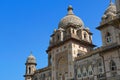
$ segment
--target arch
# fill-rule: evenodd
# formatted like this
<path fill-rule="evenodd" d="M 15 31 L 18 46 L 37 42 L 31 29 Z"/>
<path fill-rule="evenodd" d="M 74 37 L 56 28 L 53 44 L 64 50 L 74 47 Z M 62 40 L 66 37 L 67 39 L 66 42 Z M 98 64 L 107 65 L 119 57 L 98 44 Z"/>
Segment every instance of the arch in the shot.
<path fill-rule="evenodd" d="M 52 64 L 52 56 L 50 54 L 48 58 L 49 62 L 49 66 L 50 65 Z"/>
<path fill-rule="evenodd" d="M 83 67 L 83 76 L 86 77 L 87 76 L 87 72 L 86 67 Z"/>
<path fill-rule="evenodd" d="M 110 70 L 113 71 L 117 70 L 116 64 L 112 59 L 110 62 Z"/>
<path fill-rule="evenodd" d="M 79 67 L 77 70 L 77 76 L 78 78 L 82 77 L 81 69 Z"/>
<path fill-rule="evenodd" d="M 93 70 L 91 65 L 89 65 L 88 68 L 88 73 L 89 75 L 93 75 Z"/>
<path fill-rule="evenodd" d="M 68 72 L 68 65 L 67 67 L 68 62 L 67 64 L 67 59 L 64 57 L 62 56 L 58 59 L 57 64 L 57 75 L 59 79 L 60 77 L 60 80 L 63 79 L 61 80 L 65 80 L 65 76 L 66 78 L 65 74 Z"/>
<path fill-rule="evenodd" d="M 84 39 L 87 39 L 87 35 L 85 31 L 84 33 L 83 36 L 84 34 Z"/>
<path fill-rule="evenodd" d="M 31 74 L 31 68 L 29 66 L 29 74 Z"/>
<path fill-rule="evenodd" d="M 116 64 L 112 59 L 110 62 L 110 66 L 111 76 L 115 77 L 117 74 L 117 69 Z"/>
<path fill-rule="evenodd" d="M 107 32 L 106 35 L 106 39 L 107 43 L 111 43 L 112 41 L 111 35 L 110 32 Z"/>
<path fill-rule="evenodd" d="M 103 73 L 104 69 L 103 68 L 103 63 L 101 59 L 99 59 L 97 64 L 98 68 L 98 72 L 99 74 Z"/>
<path fill-rule="evenodd" d="M 58 35 L 57 33 L 57 39 L 59 42 L 60 37 L 59 33 Z"/>

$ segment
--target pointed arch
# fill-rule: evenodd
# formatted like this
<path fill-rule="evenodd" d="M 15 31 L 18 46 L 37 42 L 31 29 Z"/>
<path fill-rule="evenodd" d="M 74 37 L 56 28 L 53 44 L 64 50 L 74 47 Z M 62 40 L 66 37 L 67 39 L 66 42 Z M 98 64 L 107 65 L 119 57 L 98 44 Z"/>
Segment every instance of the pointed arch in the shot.
<path fill-rule="evenodd" d="M 83 67 L 83 76 L 86 77 L 87 75 L 87 71 L 86 67 Z"/>
<path fill-rule="evenodd" d="M 107 43 L 111 43 L 112 41 L 111 33 L 109 32 L 107 32 L 106 35 L 106 39 Z"/>
<path fill-rule="evenodd" d="M 88 73 L 89 75 L 93 75 L 93 70 L 91 65 L 89 65 L 88 68 Z"/>
<path fill-rule="evenodd" d="M 117 74 L 117 68 L 116 64 L 112 59 L 110 62 L 110 66 L 111 76 L 115 77 Z"/>
<path fill-rule="evenodd" d="M 112 59 L 110 62 L 110 70 L 113 71 L 117 70 L 116 64 Z"/>
<path fill-rule="evenodd" d="M 81 69 L 79 67 L 77 70 L 77 77 L 80 78 L 82 77 Z"/>

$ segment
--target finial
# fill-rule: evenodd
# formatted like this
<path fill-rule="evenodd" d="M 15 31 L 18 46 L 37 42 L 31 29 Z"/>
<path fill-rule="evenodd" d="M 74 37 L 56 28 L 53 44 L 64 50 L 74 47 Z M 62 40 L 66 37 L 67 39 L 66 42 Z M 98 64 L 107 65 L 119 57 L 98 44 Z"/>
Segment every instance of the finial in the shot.
<path fill-rule="evenodd" d="M 114 5 L 113 4 L 112 0 L 110 0 L 110 5 Z"/>
<path fill-rule="evenodd" d="M 30 55 L 32 55 L 32 51 L 31 50 Z"/>
<path fill-rule="evenodd" d="M 112 3 L 112 0 L 110 0 L 110 3 Z"/>
<path fill-rule="evenodd" d="M 68 15 L 73 15 L 74 13 L 73 14 L 73 9 L 71 5 L 69 5 L 67 11 L 68 9 Z"/>

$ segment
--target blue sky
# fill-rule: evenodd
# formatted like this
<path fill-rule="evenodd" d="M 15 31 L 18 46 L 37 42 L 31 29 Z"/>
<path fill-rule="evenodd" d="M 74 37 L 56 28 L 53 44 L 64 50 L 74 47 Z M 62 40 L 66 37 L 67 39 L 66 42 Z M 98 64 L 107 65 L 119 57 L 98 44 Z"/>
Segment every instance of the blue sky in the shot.
<path fill-rule="evenodd" d="M 0 72 L 1 80 L 24 80 L 23 76 L 25 72 L 25 63 L 26 59 L 30 54 L 31 50 L 32 51 L 37 60 L 37 68 L 41 68 L 47 66 L 47 59 L 46 50 L 48 46 L 49 42 L 50 36 L 55 28 L 57 29 L 59 21 L 67 14 L 67 9 L 68 5 L 72 5 L 74 9 L 74 13 L 81 18 L 84 22 L 85 26 L 89 27 L 91 31 L 93 34 L 93 43 L 97 45 L 97 46 L 101 46 L 101 36 L 99 31 L 95 29 L 99 24 L 101 20 L 101 17 L 108 6 L 110 0 L 0 0 Z"/>

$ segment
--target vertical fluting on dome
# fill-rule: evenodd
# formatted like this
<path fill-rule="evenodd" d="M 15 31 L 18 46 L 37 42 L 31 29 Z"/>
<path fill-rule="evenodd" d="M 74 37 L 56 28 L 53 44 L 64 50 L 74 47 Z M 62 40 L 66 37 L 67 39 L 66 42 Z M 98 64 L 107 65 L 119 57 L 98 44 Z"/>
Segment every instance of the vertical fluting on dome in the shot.
<path fill-rule="evenodd" d="M 73 11 L 73 7 L 70 5 L 69 4 L 67 11 L 68 9 L 68 14 L 66 15 L 73 15 L 74 14 Z"/>
<path fill-rule="evenodd" d="M 67 9 L 68 11 L 67 15 L 61 19 L 58 25 L 58 28 L 63 28 L 64 29 L 68 27 L 70 25 L 71 25 L 77 28 L 80 27 L 78 28 L 83 27 L 84 27 L 84 24 L 82 20 L 77 16 L 73 13 L 73 9 L 71 5 L 69 5 Z"/>

